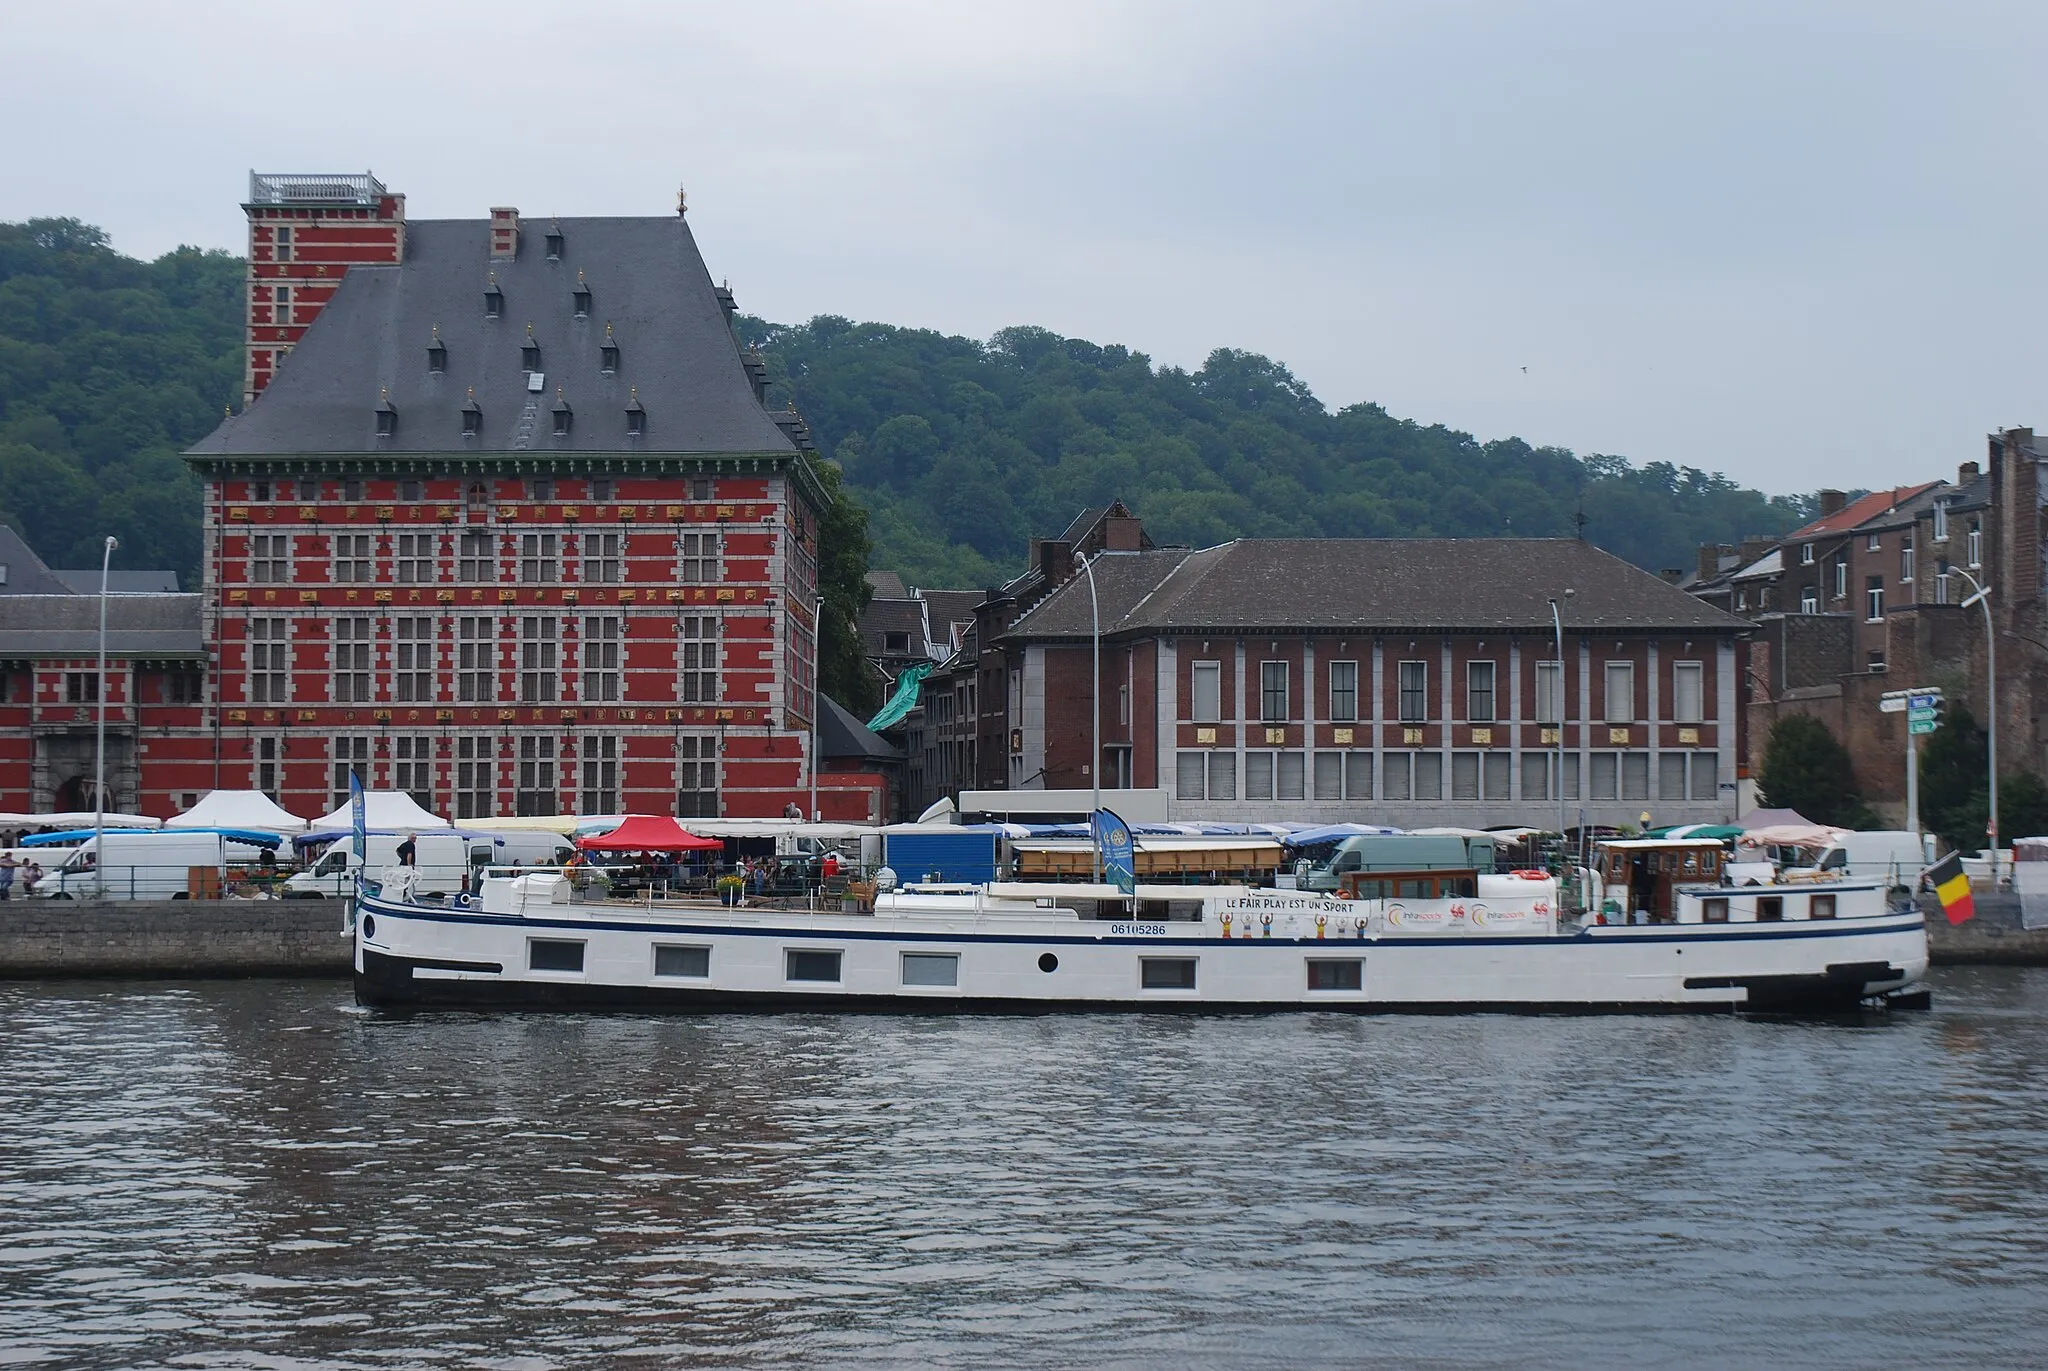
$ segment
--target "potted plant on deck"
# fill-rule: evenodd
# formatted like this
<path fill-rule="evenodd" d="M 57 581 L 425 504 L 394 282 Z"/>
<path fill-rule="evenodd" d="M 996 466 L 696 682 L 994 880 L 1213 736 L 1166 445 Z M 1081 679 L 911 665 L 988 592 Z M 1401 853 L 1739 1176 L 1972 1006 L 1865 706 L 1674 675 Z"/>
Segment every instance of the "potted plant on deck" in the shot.
<path fill-rule="evenodd" d="M 744 889 L 744 879 L 736 874 L 725 874 L 717 877 L 714 883 L 714 888 L 720 903 L 727 906 L 734 906 L 740 902 Z"/>

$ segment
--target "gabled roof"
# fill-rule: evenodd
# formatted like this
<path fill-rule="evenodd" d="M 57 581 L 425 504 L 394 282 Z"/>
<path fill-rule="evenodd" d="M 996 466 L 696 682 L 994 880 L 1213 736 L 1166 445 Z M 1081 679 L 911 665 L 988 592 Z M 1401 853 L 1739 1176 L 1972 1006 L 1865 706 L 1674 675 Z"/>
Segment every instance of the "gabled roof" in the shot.
<path fill-rule="evenodd" d="M 797 444 L 759 400 L 693 236 L 680 217 L 561 218 L 562 257 L 548 260 L 537 224 L 526 228 L 516 258 L 492 259 L 486 219 L 408 222 L 402 265 L 352 267 L 258 401 L 188 450 L 189 457 L 407 453 L 530 453 L 795 454 Z M 530 322 L 539 351 L 540 389 L 532 390 L 521 356 Z M 482 418 L 478 436 L 464 438 L 461 412 L 472 387 Z M 628 438 L 625 411 L 635 397 L 646 413 L 644 436 Z M 620 354 L 615 374 L 601 374 L 600 353 L 609 329 Z M 391 437 L 377 437 L 377 409 L 386 395 L 397 420 Z M 428 353 L 436 327 L 447 355 L 445 372 L 430 372 Z M 558 395 L 573 413 L 568 437 L 552 436 Z M 485 286 L 492 276 L 504 302 L 498 318 L 485 317 Z M 587 316 L 577 319 L 573 305 L 580 271 L 592 298 Z"/>
<path fill-rule="evenodd" d="M 97 651 L 100 597 L 65 593 L 60 595 L 0 595 L 0 658 L 93 656 Z M 202 597 L 196 594 L 161 595 L 125 594 L 107 597 L 107 638 L 109 653 L 128 659 L 205 658 L 201 626 Z"/>
<path fill-rule="evenodd" d="M 870 570 L 865 575 L 865 579 L 875 598 L 905 599 L 909 597 L 909 592 L 899 574 L 889 570 Z"/>
<path fill-rule="evenodd" d="M 1940 480 L 1916 485 L 1872 492 L 1849 503 L 1842 509 L 1815 521 L 1786 535 L 1786 542 L 1809 541 L 1819 537 L 1850 531 L 1943 484 Z"/>
<path fill-rule="evenodd" d="M 866 727 L 865 723 L 828 696 L 821 694 L 817 697 L 822 705 L 820 724 L 820 757 L 827 759 L 856 759 L 900 763 L 904 758 L 903 750 Z"/>
<path fill-rule="evenodd" d="M 0 522 L 0 567 L 5 567 L 5 576 L 0 578 L 0 596 L 27 595 L 59 595 L 71 593 L 70 589 L 42 560 L 12 526 Z"/>
<path fill-rule="evenodd" d="M 1587 543 L 1569 539 L 1275 539 L 1238 541 L 1192 553 L 1177 551 L 1106 555 L 1095 563 L 1104 633 L 1252 630 L 1551 630 L 1550 598 L 1558 597 L 1563 624 L 1572 631 L 1742 631 L 1748 624 Z M 1013 637 L 1083 637 L 1091 633 L 1086 579 L 1077 575 L 1011 627 Z"/>

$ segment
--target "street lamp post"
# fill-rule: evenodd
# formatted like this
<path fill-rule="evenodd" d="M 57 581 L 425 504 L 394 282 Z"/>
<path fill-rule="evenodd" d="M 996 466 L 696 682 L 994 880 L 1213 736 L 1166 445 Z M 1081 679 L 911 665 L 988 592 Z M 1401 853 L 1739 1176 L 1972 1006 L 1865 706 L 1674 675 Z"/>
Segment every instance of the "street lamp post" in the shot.
<path fill-rule="evenodd" d="M 1091 686 L 1092 717 L 1091 732 L 1092 754 L 1089 769 L 1093 789 L 1090 821 L 1092 826 L 1095 813 L 1100 810 L 1100 687 L 1101 681 L 1099 603 L 1092 568 L 1092 559 L 1085 558 L 1079 563 L 1087 581 L 1091 604 L 1091 628 L 1093 675 Z M 1099 884 L 1102 879 L 1100 846 L 1096 844 L 1093 862 L 1094 880 Z"/>
<path fill-rule="evenodd" d="M 1566 820 L 1565 793 L 1563 784 L 1565 703 L 1567 696 L 1565 663 L 1559 598 L 1553 597 L 1548 601 L 1553 618 L 1558 666 L 1555 706 L 1557 716 L 1552 783 L 1557 795 L 1560 871 L 1560 881 L 1564 875 Z M 1576 591 L 1567 588 L 1563 593 L 1566 598 L 1572 597 Z"/>
<path fill-rule="evenodd" d="M 1996 691 L 1996 634 L 1989 602 L 1990 588 L 1979 583 L 1968 571 L 1958 567 L 1950 567 L 1952 571 L 1964 578 L 1974 593 L 1961 604 L 1965 609 L 1975 604 L 1982 608 L 1986 627 L 1987 696 L 1988 836 L 1990 843 L 1990 853 L 1992 888 L 1996 890 L 1998 879 L 1999 828 L 1997 743 L 1998 707 Z"/>
<path fill-rule="evenodd" d="M 104 887 L 105 739 L 107 681 L 107 619 L 108 585 L 111 555 L 118 545 L 116 537 L 108 536 L 104 539 L 102 577 L 99 594 L 98 653 L 95 767 L 95 814 L 94 865 L 96 893 L 104 895 Z"/>

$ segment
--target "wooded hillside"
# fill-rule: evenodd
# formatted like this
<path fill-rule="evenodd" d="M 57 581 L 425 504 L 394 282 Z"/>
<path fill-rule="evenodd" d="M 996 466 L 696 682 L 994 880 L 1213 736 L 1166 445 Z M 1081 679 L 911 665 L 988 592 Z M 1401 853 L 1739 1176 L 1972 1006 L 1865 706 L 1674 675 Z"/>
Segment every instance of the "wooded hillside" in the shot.
<path fill-rule="evenodd" d="M 1582 508 L 1587 538 L 1648 569 L 1692 565 L 1696 543 L 1783 530 L 1805 516 L 1806 499 L 1765 496 L 1707 472 L 1495 440 L 1394 418 L 1370 403 L 1331 412 L 1277 361 L 1221 349 L 1197 372 L 1153 366 L 1144 355 L 1020 326 L 980 341 L 827 316 L 791 327 L 741 317 L 741 335 L 766 353 L 780 402 L 793 397 L 828 454 L 843 462 L 848 492 L 869 510 L 875 562 L 923 585 L 984 586 L 1020 569 L 1029 535 L 1059 533 L 1082 507 L 1121 497 L 1139 512 L 1158 541 L 1206 544 L 1238 536 L 1569 535 Z M 240 393 L 243 261 L 231 253 L 184 248 L 147 263 L 117 253 L 100 230 L 71 219 L 0 224 L 0 513 L 53 565 L 95 566 L 104 534 L 120 536 L 125 566 L 173 568 L 196 586 L 200 490 L 176 454 L 208 431 Z"/>

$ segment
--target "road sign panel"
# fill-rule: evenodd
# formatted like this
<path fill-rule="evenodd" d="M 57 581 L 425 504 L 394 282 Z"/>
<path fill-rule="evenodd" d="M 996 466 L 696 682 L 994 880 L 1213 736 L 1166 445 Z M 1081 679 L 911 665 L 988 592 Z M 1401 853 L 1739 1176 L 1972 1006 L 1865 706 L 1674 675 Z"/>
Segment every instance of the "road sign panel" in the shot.
<path fill-rule="evenodd" d="M 1885 697 L 1880 701 L 1879 708 L 1881 712 L 1890 713 L 1904 712 L 1907 708 L 1907 698 L 1903 695 Z"/>
<path fill-rule="evenodd" d="M 1913 710 L 1933 709 L 1939 706 L 1943 696 L 1937 691 L 1927 693 L 1915 693 L 1909 697 L 1909 708 Z"/>
<path fill-rule="evenodd" d="M 1937 718 L 1938 711 L 1932 708 L 1919 708 L 1915 707 L 1907 711 L 1909 721 L 1915 723 L 1926 722 Z"/>
<path fill-rule="evenodd" d="M 1910 734 L 1915 735 L 1930 734 L 1938 728 L 1938 720 L 1930 718 L 1926 720 L 1910 720 L 1908 726 Z"/>

